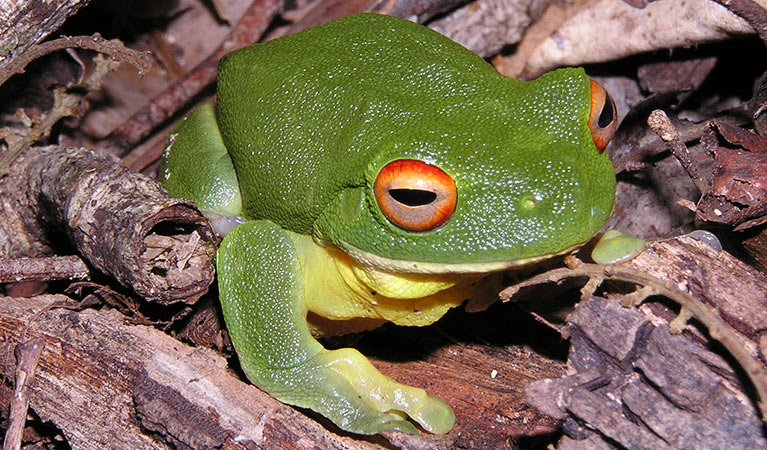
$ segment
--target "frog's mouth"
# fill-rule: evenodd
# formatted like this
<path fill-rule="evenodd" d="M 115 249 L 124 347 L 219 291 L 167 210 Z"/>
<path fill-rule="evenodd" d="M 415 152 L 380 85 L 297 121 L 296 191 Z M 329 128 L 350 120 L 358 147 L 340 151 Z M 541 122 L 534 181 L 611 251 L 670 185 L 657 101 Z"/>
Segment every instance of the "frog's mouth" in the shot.
<path fill-rule="evenodd" d="M 366 266 L 383 272 L 421 274 L 485 274 L 524 267 L 555 256 L 566 254 L 581 246 L 581 242 L 557 253 L 509 260 L 499 261 L 460 263 L 450 263 L 415 261 L 392 259 L 373 254 L 348 245 L 344 247 L 344 251 L 357 263 L 362 266 Z"/>

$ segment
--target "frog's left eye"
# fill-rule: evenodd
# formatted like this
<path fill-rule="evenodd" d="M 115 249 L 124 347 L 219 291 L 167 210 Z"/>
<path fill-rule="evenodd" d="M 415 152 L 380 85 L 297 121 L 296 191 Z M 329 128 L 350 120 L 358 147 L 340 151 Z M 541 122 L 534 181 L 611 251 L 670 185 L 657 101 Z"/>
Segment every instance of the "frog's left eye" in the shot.
<path fill-rule="evenodd" d="M 392 223 L 401 228 L 412 231 L 430 231 L 444 224 L 452 215 L 456 207 L 457 195 L 455 183 L 449 175 L 437 167 L 418 160 L 403 159 L 391 162 L 382 168 L 375 181 L 374 188 L 375 198 L 383 213 Z"/>
<path fill-rule="evenodd" d="M 617 112 L 613 100 L 600 84 L 593 80 L 590 80 L 591 90 L 591 108 L 588 123 L 595 145 L 601 152 L 607 145 L 614 135 L 618 124 L 617 119 Z"/>

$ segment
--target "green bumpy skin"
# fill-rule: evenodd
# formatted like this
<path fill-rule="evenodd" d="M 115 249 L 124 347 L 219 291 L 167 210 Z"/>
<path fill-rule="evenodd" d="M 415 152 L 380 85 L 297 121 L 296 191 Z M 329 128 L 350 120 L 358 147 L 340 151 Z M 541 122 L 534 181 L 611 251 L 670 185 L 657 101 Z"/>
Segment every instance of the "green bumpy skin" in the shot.
<path fill-rule="evenodd" d="M 408 417 L 430 432 L 445 433 L 453 426 L 454 414 L 446 403 L 420 389 L 396 383 L 380 373 L 355 349 L 325 350 L 314 335 L 369 329 L 389 320 L 400 325 L 427 325 L 466 299 L 487 294 L 479 277 L 568 251 L 588 241 L 608 219 L 613 205 L 615 180 L 608 156 L 596 149 L 587 122 L 590 110 L 590 81 L 581 69 L 560 69 L 528 83 L 507 78 L 470 51 L 425 27 L 392 17 L 364 13 L 226 55 L 219 67 L 217 106 L 204 105 L 174 128 L 159 176 L 172 195 L 189 198 L 218 213 L 242 215 L 249 220 L 226 236 L 217 254 L 220 296 L 226 324 L 247 378 L 283 402 L 316 410 L 345 430 L 368 435 L 389 429 L 416 432 Z M 458 196 L 454 213 L 443 225 L 429 231 L 411 232 L 390 222 L 379 207 L 372 187 L 381 168 L 397 159 L 419 160 L 437 167 L 453 178 Z"/>
<path fill-rule="evenodd" d="M 208 124 L 215 124 L 215 111 L 212 104 L 203 104 L 176 126 L 167 146 L 160 171 L 159 180 L 168 191 L 176 196 L 193 199 L 199 208 L 229 215 L 239 215 L 241 210 L 241 198 L 238 182 L 231 159 L 216 127 Z M 197 151 L 180 151 L 170 152 L 171 148 L 180 148 L 201 149 Z M 181 170 L 170 171 L 168 167 L 178 167 L 189 168 L 190 174 Z M 180 129 L 184 129 L 183 133 L 175 132 Z M 194 173 L 199 166 L 201 172 Z M 204 178 L 200 173 L 207 174 Z"/>
<path fill-rule="evenodd" d="M 444 261 L 449 254 L 451 263 L 473 263 L 523 258 L 556 253 L 573 244 L 586 242 L 611 214 L 614 194 L 613 168 L 607 156 L 596 152 L 586 123 L 590 105 L 589 81 L 581 69 L 558 70 L 529 83 L 505 78 L 481 58 L 448 39 L 421 26 L 382 16 L 356 16 L 232 53 L 224 58 L 219 67 L 218 98 L 219 127 L 239 174 L 245 216 L 270 219 L 281 226 L 302 233 L 319 233 L 335 245 L 398 260 Z M 405 157 L 433 163 L 453 177 L 459 190 L 459 203 L 452 219 L 436 233 L 414 234 L 392 226 L 377 209 L 369 187 L 384 164 Z M 524 207 L 528 199 L 537 203 L 534 209 Z"/>

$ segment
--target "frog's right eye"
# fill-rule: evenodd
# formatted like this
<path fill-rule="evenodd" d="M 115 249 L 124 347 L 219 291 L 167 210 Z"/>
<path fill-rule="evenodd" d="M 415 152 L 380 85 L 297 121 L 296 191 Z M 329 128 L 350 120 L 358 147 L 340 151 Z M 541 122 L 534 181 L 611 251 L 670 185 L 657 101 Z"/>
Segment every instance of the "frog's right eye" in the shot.
<path fill-rule="evenodd" d="M 411 231 L 428 231 L 433 230 L 444 224 L 452 215 L 456 207 L 457 195 L 455 183 L 449 175 L 437 167 L 418 160 L 403 159 L 392 161 L 382 168 L 377 177 L 373 189 L 376 200 L 381 210 L 388 220 L 398 227 Z"/>
<path fill-rule="evenodd" d="M 600 84 L 593 80 L 590 80 L 591 92 L 591 108 L 588 123 L 595 146 L 601 151 L 605 148 L 614 135 L 618 125 L 616 108 L 612 99 Z"/>

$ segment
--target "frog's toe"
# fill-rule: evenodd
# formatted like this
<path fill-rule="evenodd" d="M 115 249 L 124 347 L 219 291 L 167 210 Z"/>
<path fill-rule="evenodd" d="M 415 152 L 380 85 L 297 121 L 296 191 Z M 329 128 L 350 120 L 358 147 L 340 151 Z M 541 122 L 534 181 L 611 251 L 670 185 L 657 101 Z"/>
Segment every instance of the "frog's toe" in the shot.
<path fill-rule="evenodd" d="M 380 420 L 376 425 L 369 428 L 371 430 L 376 430 L 365 434 L 376 434 L 385 431 L 398 431 L 416 435 L 418 434 L 418 430 L 413 424 L 406 420 L 393 418 L 393 415 L 389 414 L 380 414 Z"/>
<path fill-rule="evenodd" d="M 448 404 L 443 400 L 434 396 L 429 396 L 427 401 L 416 414 L 414 418 L 424 429 L 432 433 L 439 434 L 445 434 L 452 428 L 455 422 L 455 417 L 454 413 Z"/>
<path fill-rule="evenodd" d="M 650 243 L 640 238 L 628 235 L 616 230 L 609 230 L 601 237 L 592 251 L 591 258 L 599 264 L 612 264 L 622 262 L 633 258 L 646 249 Z"/>
<path fill-rule="evenodd" d="M 405 432 L 411 434 L 418 434 L 417 428 L 410 422 L 404 419 L 407 414 L 427 431 L 436 434 L 445 434 L 454 426 L 455 416 L 452 410 L 444 400 L 434 396 L 429 396 L 422 406 L 417 405 L 411 410 L 407 407 L 385 413 L 377 414 L 373 417 L 367 416 L 372 423 L 365 426 L 369 430 L 375 430 L 370 434 L 389 430 Z M 408 389 L 421 390 L 406 386 L 402 389 Z"/>
<path fill-rule="evenodd" d="M 412 434 L 418 434 L 418 430 L 411 422 L 407 421 L 405 415 L 394 409 L 382 408 L 363 393 L 359 392 L 347 378 L 327 366 L 321 358 L 314 358 L 302 364 L 288 369 L 262 369 L 257 373 L 251 373 L 253 381 L 276 398 L 286 403 L 311 409 L 323 415 L 344 430 L 360 434 L 376 434 L 382 431 L 400 431 Z"/>
<path fill-rule="evenodd" d="M 348 382 L 360 401 L 370 408 L 392 417 L 397 415 L 408 416 L 422 426 L 425 430 L 435 433 L 446 433 L 452 428 L 455 418 L 452 410 L 442 399 L 429 395 L 423 389 L 398 383 L 381 373 L 362 355 L 354 349 L 346 348 L 326 352 L 318 356 L 317 360 L 324 368 L 335 373 Z M 401 421 L 396 425 L 403 427 L 407 424 L 407 428 L 399 428 L 399 431 L 416 432 L 415 427 L 408 422 Z"/>

